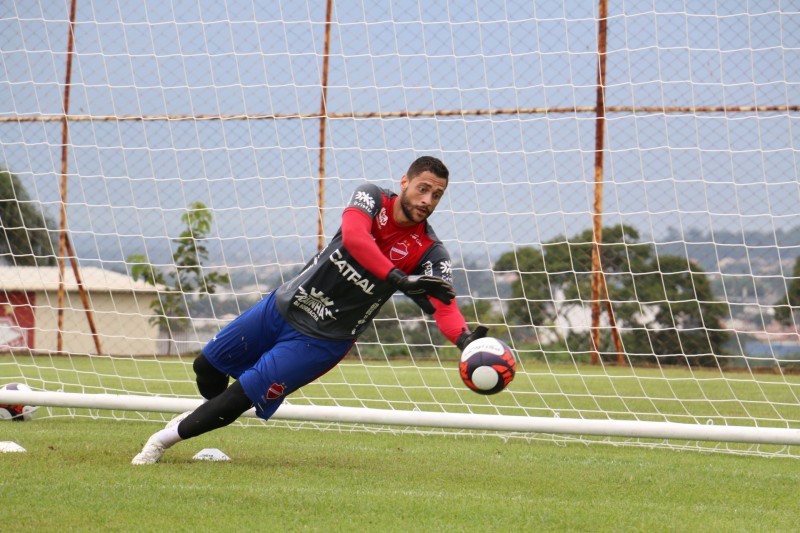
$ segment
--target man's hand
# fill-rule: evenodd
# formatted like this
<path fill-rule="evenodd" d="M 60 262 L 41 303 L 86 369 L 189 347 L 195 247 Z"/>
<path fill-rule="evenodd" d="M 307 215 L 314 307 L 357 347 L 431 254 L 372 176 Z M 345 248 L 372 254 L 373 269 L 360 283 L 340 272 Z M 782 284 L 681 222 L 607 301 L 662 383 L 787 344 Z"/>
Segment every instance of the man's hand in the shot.
<path fill-rule="evenodd" d="M 426 296 L 430 296 L 439 300 L 445 304 L 449 304 L 455 296 L 455 291 L 451 284 L 440 278 L 433 276 L 420 275 L 406 276 L 402 271 L 397 268 L 393 268 L 387 276 L 386 280 L 413 300 L 428 314 L 432 314 L 436 311 L 433 305 Z"/>
<path fill-rule="evenodd" d="M 456 344 L 461 351 L 463 352 L 466 347 L 472 342 L 478 339 L 486 337 L 488 332 L 488 328 L 484 326 L 477 326 L 474 331 L 463 331 L 459 336 L 456 342 Z"/>

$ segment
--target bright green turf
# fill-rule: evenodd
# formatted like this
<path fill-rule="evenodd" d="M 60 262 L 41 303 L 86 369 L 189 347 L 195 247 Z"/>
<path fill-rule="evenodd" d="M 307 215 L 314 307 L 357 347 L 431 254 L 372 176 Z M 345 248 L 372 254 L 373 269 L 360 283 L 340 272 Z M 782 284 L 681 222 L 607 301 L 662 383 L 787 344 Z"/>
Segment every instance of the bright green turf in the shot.
<path fill-rule="evenodd" d="M 797 459 L 755 457 L 717 453 L 593 445 L 485 437 L 295 430 L 278 427 L 229 427 L 176 446 L 154 467 L 133 467 L 128 463 L 159 424 L 131 421 L 140 415 L 130 412 L 113 413 L 129 421 L 44 416 L 44 409 L 32 423 L 0 423 L 0 441 L 15 441 L 29 450 L 23 454 L 0 454 L 0 493 L 6 510 L 0 520 L 0 531 L 442 531 L 797 531 L 797 488 L 800 475 Z M 408 361 L 345 363 L 291 399 L 293 403 L 331 404 L 331 395 L 342 405 L 436 410 L 439 403 L 452 412 L 503 412 L 507 414 L 603 416 L 604 409 L 621 419 L 649 411 L 651 419 L 711 419 L 752 423 L 745 415 L 774 419 L 778 410 L 788 420 L 798 420 L 798 377 L 700 371 L 554 365 L 523 361 L 511 393 L 485 398 L 465 390 L 451 366 L 427 361 L 413 366 Z M 120 392 L 196 396 L 188 360 L 118 359 L 103 357 L 37 357 L 0 355 L 0 382 L 24 375 L 27 383 L 38 389 L 95 392 Z M 220 448 L 234 459 L 228 463 L 194 462 L 191 457 L 204 447 Z M 749 445 L 718 445 L 727 449 L 753 452 Z M 781 447 L 760 446 L 759 451 L 785 453 Z M 61 416 L 69 411 L 60 407 L 50 411 Z M 141 415 L 161 419 L 161 414 Z"/>
<path fill-rule="evenodd" d="M 175 446 L 158 465 L 133 467 L 129 463 L 149 435 L 161 425 L 141 422 L 59 418 L 48 418 L 26 423 L 0 423 L 0 441 L 12 440 L 27 448 L 28 452 L 0 454 L 0 492 L 4 504 L 0 530 L 8 531 L 316 531 L 795 531 L 799 521 L 797 489 L 800 484 L 800 467 L 795 459 L 758 457 L 622 447 L 472 437 L 377 434 L 232 426 Z M 232 457 L 231 463 L 192 462 L 191 456 L 204 447 L 218 447 Z"/>

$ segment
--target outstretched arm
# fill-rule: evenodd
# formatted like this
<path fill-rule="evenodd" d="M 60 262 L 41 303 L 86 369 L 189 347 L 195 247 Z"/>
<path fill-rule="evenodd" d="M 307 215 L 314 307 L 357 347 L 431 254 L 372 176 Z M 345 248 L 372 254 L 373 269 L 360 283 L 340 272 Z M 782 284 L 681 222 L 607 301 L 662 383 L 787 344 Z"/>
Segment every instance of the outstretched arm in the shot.
<path fill-rule="evenodd" d="M 342 240 L 344 248 L 349 252 L 358 263 L 380 279 L 385 279 L 394 266 L 388 258 L 382 254 L 371 233 L 372 220 L 366 213 L 354 208 L 349 208 L 344 211 L 342 218 Z"/>
<path fill-rule="evenodd" d="M 437 325 L 444 336 L 463 351 L 470 342 L 486 336 L 489 329 L 484 326 L 477 326 L 474 331 L 470 331 L 467 326 L 466 322 L 457 305 L 454 298 L 449 304 L 445 304 L 436 300 L 432 300 L 437 311 L 434 315 Z"/>

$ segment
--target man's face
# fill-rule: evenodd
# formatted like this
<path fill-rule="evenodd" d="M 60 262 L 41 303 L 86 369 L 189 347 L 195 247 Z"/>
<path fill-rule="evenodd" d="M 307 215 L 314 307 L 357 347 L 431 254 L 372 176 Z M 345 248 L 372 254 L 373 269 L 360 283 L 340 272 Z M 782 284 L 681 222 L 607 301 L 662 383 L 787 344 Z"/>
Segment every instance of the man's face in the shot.
<path fill-rule="evenodd" d="M 401 225 L 410 225 L 422 222 L 433 212 L 444 194 L 448 181 L 438 177 L 431 172 L 425 171 L 411 178 L 405 174 L 401 180 L 401 190 L 399 197 L 400 212 L 394 212 L 396 222 Z"/>

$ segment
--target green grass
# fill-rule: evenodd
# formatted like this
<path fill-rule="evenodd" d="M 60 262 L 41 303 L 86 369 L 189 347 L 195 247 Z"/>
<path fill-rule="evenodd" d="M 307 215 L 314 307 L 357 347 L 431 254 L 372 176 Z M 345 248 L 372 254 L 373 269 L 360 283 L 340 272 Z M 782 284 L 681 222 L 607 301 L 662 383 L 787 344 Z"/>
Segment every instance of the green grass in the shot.
<path fill-rule="evenodd" d="M 798 521 L 796 490 L 800 476 L 797 460 L 781 456 L 796 452 L 777 446 L 671 442 L 630 441 L 644 446 L 585 445 L 588 440 L 430 434 L 351 431 L 335 425 L 322 425 L 332 431 L 288 429 L 284 422 L 238 424 L 175 446 L 158 466 L 134 467 L 129 464 L 149 435 L 161 426 L 141 419 L 164 421 L 171 415 L 42 408 L 33 423 L 0 423 L 0 441 L 15 441 L 28 452 L 0 454 L 0 492 L 7 511 L 0 520 L 0 531 L 258 531 L 262 530 L 327 531 L 795 531 Z M 616 418 L 669 419 L 679 421 L 779 424 L 800 420 L 799 377 L 706 370 L 600 367 L 524 361 L 510 391 L 488 399 L 465 390 L 448 364 L 402 361 L 344 364 L 291 398 L 291 402 L 347 405 L 386 408 L 487 412 L 521 415 L 602 417 L 606 409 Z M 196 396 L 188 360 L 1 355 L 0 382 L 24 378 L 35 389 Z M 193 462 L 193 454 L 206 447 L 219 448 L 232 457 L 231 463 Z M 710 453 L 715 447 L 745 454 Z M 753 453 L 777 454 L 770 459 Z"/>
<path fill-rule="evenodd" d="M 799 520 L 797 497 L 800 475 L 796 460 L 667 450 L 458 436 L 335 432 L 232 426 L 176 445 L 157 466 L 133 467 L 128 462 L 158 425 L 152 423 L 74 418 L 46 418 L 27 423 L 0 424 L 0 440 L 13 440 L 26 448 L 28 452 L 0 454 L 0 486 L 4 507 L 0 530 L 13 531 L 442 531 L 795 531 Z M 218 447 L 233 458 L 229 463 L 193 462 L 193 454 L 205 447 Z"/>

